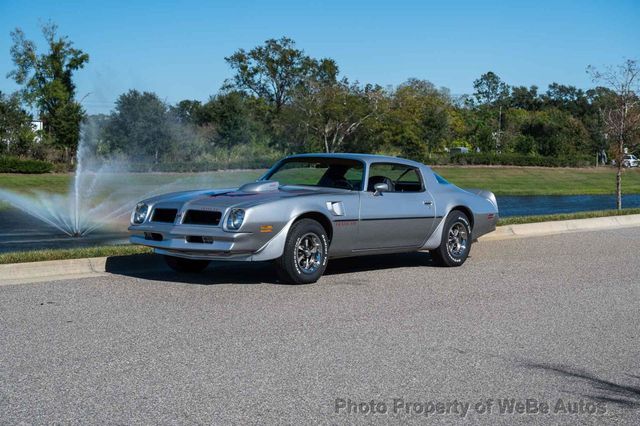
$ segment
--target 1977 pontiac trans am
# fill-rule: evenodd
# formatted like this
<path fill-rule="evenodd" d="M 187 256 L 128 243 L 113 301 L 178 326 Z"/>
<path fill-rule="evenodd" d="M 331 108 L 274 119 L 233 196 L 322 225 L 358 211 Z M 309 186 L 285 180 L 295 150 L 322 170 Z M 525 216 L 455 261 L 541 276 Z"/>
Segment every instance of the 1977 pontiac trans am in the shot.
<path fill-rule="evenodd" d="M 197 272 L 205 269 L 211 260 L 258 261 L 274 261 L 283 280 L 298 284 L 315 282 L 323 275 L 329 258 L 429 250 L 435 262 L 444 266 L 461 266 L 468 257 L 472 242 L 479 237 L 494 230 L 498 219 L 498 209 L 495 197 L 491 192 L 479 190 L 463 190 L 448 182 L 423 164 L 399 158 L 364 154 L 305 154 L 287 157 L 277 163 L 258 180 L 233 189 L 200 190 L 174 193 L 154 197 L 138 203 L 131 217 L 131 242 L 152 247 L 156 253 L 164 255 L 169 267 L 182 272 Z"/>

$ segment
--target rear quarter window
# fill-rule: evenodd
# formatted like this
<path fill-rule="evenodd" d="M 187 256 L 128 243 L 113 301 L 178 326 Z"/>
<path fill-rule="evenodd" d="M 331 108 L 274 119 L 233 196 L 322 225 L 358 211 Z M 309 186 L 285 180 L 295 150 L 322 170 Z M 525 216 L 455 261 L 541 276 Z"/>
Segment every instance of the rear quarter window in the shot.
<path fill-rule="evenodd" d="M 450 184 L 450 182 L 449 182 L 445 179 L 436 173 L 434 173 L 434 175 L 438 183 L 445 185 Z"/>

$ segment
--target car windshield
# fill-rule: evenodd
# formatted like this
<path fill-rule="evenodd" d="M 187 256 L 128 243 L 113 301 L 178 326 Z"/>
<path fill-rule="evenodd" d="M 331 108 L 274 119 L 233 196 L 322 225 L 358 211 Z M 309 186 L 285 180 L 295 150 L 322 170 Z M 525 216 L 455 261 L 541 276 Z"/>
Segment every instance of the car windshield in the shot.
<path fill-rule="evenodd" d="M 362 184 L 364 167 L 361 161 L 337 158 L 306 158 L 293 158 L 284 161 L 267 173 L 263 179 L 277 181 L 282 185 L 296 185 L 313 186 L 335 188 L 360 191 Z"/>

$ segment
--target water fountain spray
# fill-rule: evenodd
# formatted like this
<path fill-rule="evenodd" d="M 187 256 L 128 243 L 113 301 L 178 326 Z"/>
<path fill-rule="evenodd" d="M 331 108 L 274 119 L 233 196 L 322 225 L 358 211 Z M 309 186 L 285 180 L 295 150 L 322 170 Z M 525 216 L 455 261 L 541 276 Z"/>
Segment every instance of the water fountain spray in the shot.
<path fill-rule="evenodd" d="M 84 130 L 76 155 L 76 169 L 68 191 L 64 195 L 40 191 L 32 191 L 27 193 L 4 190 L 0 189 L 0 200 L 4 200 L 14 207 L 47 224 L 70 237 L 79 238 L 104 227 L 116 225 L 123 231 L 123 222 L 129 215 L 137 201 L 161 193 L 185 188 L 184 179 L 178 179 L 166 184 L 158 185 L 149 191 L 135 184 L 136 175 L 127 173 L 130 168 L 125 160 L 99 159 L 93 157 L 94 148 Z"/>

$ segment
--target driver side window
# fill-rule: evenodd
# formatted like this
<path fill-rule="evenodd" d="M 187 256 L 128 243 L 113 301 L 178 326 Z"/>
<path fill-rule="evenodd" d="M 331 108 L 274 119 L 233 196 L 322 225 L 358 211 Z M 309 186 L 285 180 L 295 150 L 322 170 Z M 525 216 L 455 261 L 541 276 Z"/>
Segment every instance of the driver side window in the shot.
<path fill-rule="evenodd" d="M 389 187 L 389 192 L 422 192 L 423 188 L 421 176 L 417 168 L 401 164 L 383 163 L 375 163 L 370 166 L 367 190 L 373 192 L 375 184 L 380 183 L 386 183 Z"/>

